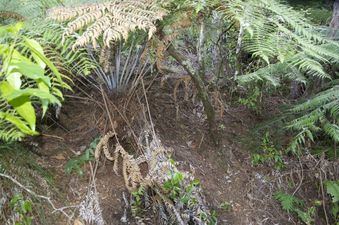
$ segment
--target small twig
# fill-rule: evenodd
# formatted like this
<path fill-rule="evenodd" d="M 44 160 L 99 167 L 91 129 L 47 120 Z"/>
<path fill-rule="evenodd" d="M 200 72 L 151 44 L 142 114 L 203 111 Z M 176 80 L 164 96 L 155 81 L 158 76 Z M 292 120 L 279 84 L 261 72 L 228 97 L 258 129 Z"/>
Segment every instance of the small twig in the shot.
<path fill-rule="evenodd" d="M 111 114 L 108 108 L 108 105 L 106 99 L 106 95 L 103 90 L 102 86 L 100 86 L 100 88 L 102 96 L 104 103 L 104 107 L 105 105 L 106 112 L 109 118 L 109 120 L 111 124 L 111 128 L 115 134 L 117 134 L 115 128 L 115 126 L 112 119 Z M 119 138 L 118 140 L 117 135 L 114 135 L 116 140 L 119 145 L 120 145 Z"/>
<path fill-rule="evenodd" d="M 88 98 L 78 96 L 70 95 L 63 95 L 68 98 L 72 98 L 81 100 L 86 101 L 90 101 L 97 104 L 102 110 L 103 108 L 103 104 L 100 102 L 91 97 L 86 97 Z"/>
<path fill-rule="evenodd" d="M 199 144 L 198 149 L 200 149 L 202 142 L 203 144 L 204 136 L 204 132 L 203 134 Z"/>
<path fill-rule="evenodd" d="M 47 137 L 54 138 L 62 140 L 66 140 L 63 138 L 55 135 L 43 134 L 43 133 L 40 135 Z"/>
<path fill-rule="evenodd" d="M 150 110 L 150 109 L 147 96 L 146 93 L 146 92 L 143 80 L 141 80 L 141 82 L 145 98 L 147 109 L 149 117 L 150 123 L 151 123 L 151 127 L 153 132 L 153 135 L 156 136 L 155 129 L 154 131 L 154 126 L 151 115 Z"/>
<path fill-rule="evenodd" d="M 303 166 L 301 161 L 299 157 L 298 158 L 301 170 L 301 178 L 299 183 L 297 187 L 293 193 L 292 195 L 294 196 L 300 188 L 303 182 L 304 176 L 303 170 Z"/>
<path fill-rule="evenodd" d="M 320 185 L 322 197 L 322 204 L 325 217 L 326 221 L 326 224 L 329 225 L 329 221 L 328 216 L 326 211 L 325 200 L 324 185 L 323 187 L 322 171 L 320 167 L 319 170 Z M 323 156 L 322 159 L 324 158 Z"/>
<path fill-rule="evenodd" d="M 53 213 L 57 211 L 62 212 L 60 213 L 64 214 L 70 221 L 72 217 L 65 212 L 64 213 L 64 209 L 70 208 L 74 208 L 78 206 L 72 206 L 57 208 L 53 203 L 50 198 L 42 195 L 37 194 L 33 191 L 23 185 L 15 179 L 12 177 L 8 175 L 1 173 L 0 172 L 0 176 L 6 178 L 10 180 L 18 186 L 30 194 L 38 198 L 42 199 L 46 201 L 50 204 L 53 209 Z"/>

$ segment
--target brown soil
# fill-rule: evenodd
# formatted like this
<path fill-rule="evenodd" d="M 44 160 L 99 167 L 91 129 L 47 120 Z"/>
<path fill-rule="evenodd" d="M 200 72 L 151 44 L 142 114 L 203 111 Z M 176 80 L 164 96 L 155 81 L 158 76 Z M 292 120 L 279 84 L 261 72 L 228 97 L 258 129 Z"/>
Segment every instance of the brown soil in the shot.
<path fill-rule="evenodd" d="M 247 143 L 242 143 L 243 138 L 247 136 L 250 128 L 255 124 L 258 118 L 250 111 L 243 107 L 233 107 L 222 115 L 218 121 L 218 134 L 221 141 L 217 147 L 211 142 L 205 120 L 199 104 L 193 104 L 191 100 L 185 101 L 183 97 L 185 93 L 179 93 L 178 104 L 179 108 L 175 108 L 170 85 L 161 89 L 158 84 L 154 84 L 148 92 L 148 99 L 150 103 L 150 111 L 156 131 L 159 135 L 164 145 L 174 150 L 173 156 L 175 160 L 194 168 L 195 176 L 199 178 L 209 207 L 217 212 L 219 224 L 272 224 L 278 220 L 283 224 L 291 224 L 287 216 L 283 214 L 278 205 L 270 212 L 261 212 L 266 210 L 253 203 L 253 185 L 259 174 L 269 174 L 263 167 L 255 168 L 250 165 L 250 156 Z M 59 205 L 71 205 L 78 204 L 85 196 L 89 182 L 90 169 L 88 164 L 83 168 L 85 172 L 83 176 L 75 174 L 65 174 L 64 167 L 67 161 L 83 151 L 91 142 L 95 138 L 107 129 L 101 118 L 103 113 L 94 102 L 75 99 L 69 99 L 63 107 L 60 122 L 45 130 L 39 141 L 39 152 L 45 155 L 40 162 L 56 171 L 55 179 L 66 196 L 66 201 L 60 199 Z M 122 176 L 115 175 L 112 168 L 112 163 L 108 161 L 102 161 L 97 171 L 96 182 L 101 206 L 105 220 L 112 225 L 124 224 L 120 220 L 124 213 L 123 193 L 127 194 Z M 219 207 L 224 203 L 230 204 L 232 209 L 226 210 Z M 129 224 L 134 224 L 132 219 L 128 215 Z M 62 219 L 59 224 L 66 224 Z M 268 219 L 267 213 L 273 217 Z"/>

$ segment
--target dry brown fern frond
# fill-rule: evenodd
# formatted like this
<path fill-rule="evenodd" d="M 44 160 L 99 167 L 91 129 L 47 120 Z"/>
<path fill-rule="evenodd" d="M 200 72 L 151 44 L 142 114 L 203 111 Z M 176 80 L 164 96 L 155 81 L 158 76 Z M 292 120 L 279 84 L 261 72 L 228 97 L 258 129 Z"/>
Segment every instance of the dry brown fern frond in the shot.
<path fill-rule="evenodd" d="M 156 52 L 156 64 L 157 68 L 161 73 L 162 71 L 162 63 L 164 59 L 164 54 L 168 47 L 172 42 L 174 40 L 178 37 L 183 30 L 191 26 L 192 25 L 192 21 L 189 13 L 183 13 L 177 16 L 177 20 L 173 23 L 169 25 L 167 25 L 164 29 L 164 34 L 160 39 L 152 41 L 156 47 L 155 54 Z"/>
<path fill-rule="evenodd" d="M 68 36 L 81 29 L 87 28 L 85 32 L 79 37 L 73 47 L 83 46 L 91 42 L 95 47 L 98 38 L 102 35 L 104 44 L 109 47 L 111 42 L 117 41 L 121 39 L 127 39 L 129 33 L 137 29 L 140 29 L 148 32 L 149 40 L 156 31 L 155 22 L 162 19 L 166 15 L 166 11 L 162 8 L 160 6 L 158 1 L 142 0 L 129 0 L 125 1 L 119 0 L 113 0 L 105 3 L 90 3 L 75 7 L 59 7 L 49 10 L 48 14 L 49 18 L 59 21 L 70 21 L 64 34 L 64 36 Z"/>
<path fill-rule="evenodd" d="M 141 155 L 137 158 L 135 158 L 126 151 L 120 144 L 116 144 L 113 157 L 109 152 L 108 145 L 109 139 L 115 136 L 116 134 L 110 131 L 100 139 L 95 151 L 95 159 L 99 160 L 102 151 L 107 159 L 114 162 L 113 170 L 114 170 L 116 174 L 118 170 L 119 158 L 123 159 L 122 160 L 122 171 L 125 183 L 126 188 L 131 192 L 136 190 L 140 186 L 152 186 L 153 183 L 163 183 L 164 179 L 166 179 L 166 175 L 170 169 L 171 166 L 168 159 L 166 155 L 168 151 L 163 147 L 156 144 L 158 139 L 154 139 L 149 146 L 150 149 L 145 152 L 145 155 Z M 143 177 L 141 172 L 140 165 L 143 163 L 147 163 L 148 167 L 148 171 L 145 177 Z"/>
<path fill-rule="evenodd" d="M 109 151 L 108 144 L 109 146 L 109 139 L 115 136 L 116 134 L 113 132 L 111 131 L 109 132 L 101 138 L 97 146 L 96 147 L 95 153 L 94 155 L 96 160 L 100 159 L 101 151 L 103 151 L 106 158 L 113 161 L 114 159 L 114 157 L 112 157 Z"/>
<path fill-rule="evenodd" d="M 149 188 L 157 194 L 152 197 L 153 201 L 153 208 L 156 211 L 163 210 L 163 215 L 167 218 L 166 214 L 171 215 L 168 217 L 174 217 L 174 221 L 178 224 L 182 225 L 187 224 L 205 225 L 209 223 L 200 218 L 202 213 L 206 215 L 210 214 L 205 205 L 205 200 L 200 187 L 198 186 L 192 186 L 192 183 L 195 179 L 192 172 L 181 172 L 177 169 L 176 165 L 170 158 L 169 154 L 172 150 L 163 146 L 160 140 L 152 131 L 152 129 L 144 129 L 139 137 L 138 143 L 139 147 L 143 149 L 144 154 L 136 158 L 129 154 L 120 144 L 116 144 L 113 158 L 110 154 L 105 154 L 106 157 L 114 162 L 114 169 L 116 173 L 120 157 L 122 160 L 122 171 L 126 187 L 130 192 L 134 192 L 141 188 L 145 190 Z M 191 186 L 190 197 L 195 203 L 184 205 L 182 203 L 177 204 L 180 198 L 176 199 L 170 198 L 167 191 L 163 188 L 165 183 L 172 179 L 173 179 L 173 174 L 182 173 L 185 178 L 182 182 L 181 187 L 182 191 L 188 190 L 185 188 Z M 95 154 L 96 159 L 99 159 L 102 149 L 108 141 L 108 139 L 115 135 L 115 132 L 110 132 L 103 136 L 97 147 Z M 141 172 L 141 164 L 146 162 L 147 166 L 147 174 L 143 176 Z M 172 219 L 165 219 L 166 222 L 172 221 Z"/>
<path fill-rule="evenodd" d="M 0 18 L 7 19 L 14 19 L 18 21 L 22 21 L 25 20 L 25 17 L 19 14 L 19 13 L 8 11 L 0 11 Z"/>

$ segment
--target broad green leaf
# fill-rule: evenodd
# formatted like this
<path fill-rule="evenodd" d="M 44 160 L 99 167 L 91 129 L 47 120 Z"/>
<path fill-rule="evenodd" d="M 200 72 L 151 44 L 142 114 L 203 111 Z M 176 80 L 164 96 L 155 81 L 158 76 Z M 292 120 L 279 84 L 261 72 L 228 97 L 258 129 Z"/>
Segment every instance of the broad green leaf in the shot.
<path fill-rule="evenodd" d="M 6 96 L 8 96 L 13 93 L 15 89 L 14 88 L 10 83 L 6 81 L 2 81 L 0 84 L 0 91 L 1 97 L 6 99 L 7 100 Z"/>
<path fill-rule="evenodd" d="M 13 86 L 9 83 L 5 81 L 0 84 L 0 87 L 1 97 L 7 100 L 9 104 L 13 107 L 20 116 L 25 119 L 33 131 L 35 130 L 36 117 L 34 108 L 31 103 L 29 96 L 21 95 L 19 95 L 15 98 L 11 98 L 9 97 L 17 92 L 20 92 L 20 90 L 15 90 Z"/>
<path fill-rule="evenodd" d="M 20 89 L 20 88 L 22 84 L 21 76 L 22 74 L 18 72 L 14 72 L 7 75 L 6 79 L 9 83 L 10 84 L 15 88 L 13 89 Z"/>
<path fill-rule="evenodd" d="M 50 93 L 50 89 L 48 85 L 45 85 L 47 84 L 43 82 L 43 81 L 39 79 L 38 81 L 37 79 L 38 88 L 43 91 L 49 93 Z"/>
<path fill-rule="evenodd" d="M 21 61 L 11 64 L 16 68 L 12 70 L 14 71 L 18 71 L 27 77 L 31 79 L 36 80 L 40 79 L 46 83 L 49 87 L 51 85 L 50 78 L 44 75 L 44 69 L 43 69 L 37 64 L 29 62 Z"/>
<path fill-rule="evenodd" d="M 9 47 L 7 44 L 0 44 L 0 55 L 3 55 L 5 51 L 7 51 Z"/>
<path fill-rule="evenodd" d="M 44 55 L 43 49 L 41 45 L 36 41 L 32 39 L 28 39 L 27 37 L 26 42 L 28 43 L 33 47 L 34 47 L 36 51 L 37 51 L 41 54 Z M 36 53 L 32 52 L 32 55 L 35 61 L 39 64 L 42 69 L 45 69 L 46 68 L 46 64 Z"/>
<path fill-rule="evenodd" d="M 332 197 L 332 202 L 334 203 L 339 202 L 339 180 L 337 181 L 330 181 L 326 182 L 326 185 L 327 193 L 331 195 Z"/>
<path fill-rule="evenodd" d="M 35 131 L 36 117 L 36 113 L 34 107 L 33 107 L 31 102 L 29 96 L 24 96 L 24 95 L 9 101 L 9 103 L 16 111 L 20 116 L 26 120 L 29 125 L 31 129 L 31 130 Z"/>
<path fill-rule="evenodd" d="M 59 83 L 64 85 L 62 86 L 70 90 L 72 89 L 67 84 L 62 81 L 62 75 L 55 66 L 47 57 L 42 54 L 37 50 L 32 45 L 28 40 L 29 39 L 25 38 L 25 43 L 28 48 L 35 54 L 49 67 L 56 77 Z"/>
<path fill-rule="evenodd" d="M 0 34 L 1 36 L 5 36 L 11 34 L 15 34 L 19 32 L 22 28 L 24 25 L 24 23 L 23 22 L 19 22 L 14 25 L 10 24 L 12 25 L 2 26 L 0 28 Z"/>
<path fill-rule="evenodd" d="M 39 98 L 48 100 L 51 104 L 56 104 L 60 105 L 61 104 L 59 100 L 53 95 L 49 93 L 36 88 L 25 88 L 27 89 L 17 90 L 16 90 L 6 97 L 8 101 L 11 101 L 19 97 L 24 96 L 34 96 Z"/>
<path fill-rule="evenodd" d="M 7 29 L 7 32 L 13 33 L 17 33 L 23 28 L 24 24 L 23 22 L 19 22 L 14 25 L 8 25 L 6 31 Z"/>
<path fill-rule="evenodd" d="M 29 135 L 36 135 L 39 133 L 37 132 L 32 130 L 27 126 L 26 126 L 24 122 L 17 117 L 8 113 L 2 112 L 0 112 L 0 119 L 6 120 L 7 121 L 13 124 L 22 132 Z"/>

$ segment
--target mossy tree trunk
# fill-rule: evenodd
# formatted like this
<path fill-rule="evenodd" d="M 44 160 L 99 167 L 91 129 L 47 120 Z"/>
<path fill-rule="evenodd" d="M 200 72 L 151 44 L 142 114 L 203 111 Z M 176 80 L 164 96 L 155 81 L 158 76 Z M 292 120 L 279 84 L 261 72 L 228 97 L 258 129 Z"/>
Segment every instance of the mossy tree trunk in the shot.
<path fill-rule="evenodd" d="M 331 29 L 330 33 L 330 37 L 335 37 L 339 29 L 339 0 L 335 0 L 333 4 L 333 10 L 332 19 L 330 23 L 330 29 Z"/>
<path fill-rule="evenodd" d="M 167 50 L 170 55 L 180 64 L 191 77 L 196 87 L 198 92 L 198 96 L 202 102 L 203 104 L 205 113 L 207 117 L 209 127 L 209 131 L 212 138 L 215 144 L 219 143 L 216 137 L 215 114 L 215 111 L 209 99 L 208 92 L 203 79 L 200 73 L 201 73 L 201 68 L 199 68 L 197 72 L 193 67 L 190 61 L 183 55 L 174 48 L 173 45 L 170 45 Z"/>

